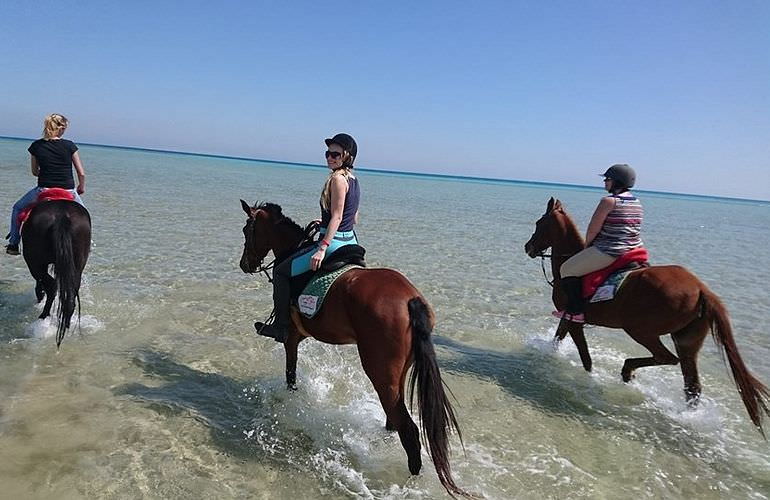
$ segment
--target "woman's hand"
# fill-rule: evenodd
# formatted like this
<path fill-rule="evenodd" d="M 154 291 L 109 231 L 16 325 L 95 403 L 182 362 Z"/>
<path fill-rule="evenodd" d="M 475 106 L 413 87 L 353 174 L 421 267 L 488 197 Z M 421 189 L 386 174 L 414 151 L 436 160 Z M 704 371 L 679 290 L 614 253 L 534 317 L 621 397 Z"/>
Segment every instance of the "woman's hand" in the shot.
<path fill-rule="evenodd" d="M 311 268 L 314 272 L 319 269 L 324 258 L 325 257 L 326 249 L 325 247 L 321 247 L 312 255 L 310 262 Z"/>
<path fill-rule="evenodd" d="M 85 184 L 86 183 L 82 182 L 78 184 L 76 191 L 79 195 L 81 195 L 85 193 Z"/>

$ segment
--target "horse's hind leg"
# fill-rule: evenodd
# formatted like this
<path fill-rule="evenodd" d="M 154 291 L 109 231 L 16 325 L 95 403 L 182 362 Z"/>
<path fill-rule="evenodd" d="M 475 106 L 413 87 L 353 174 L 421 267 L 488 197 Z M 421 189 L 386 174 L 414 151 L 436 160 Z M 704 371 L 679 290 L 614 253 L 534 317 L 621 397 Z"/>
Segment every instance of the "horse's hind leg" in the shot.
<path fill-rule="evenodd" d="M 422 467 L 421 455 L 420 452 L 419 430 L 409 414 L 404 402 L 403 396 L 399 391 L 397 386 L 388 386 L 380 387 L 374 385 L 386 415 L 386 430 L 397 430 L 402 445 L 407 455 L 409 472 L 415 475 L 419 473 Z"/>
<path fill-rule="evenodd" d="M 376 356 L 358 344 L 363 369 L 372 382 L 377 393 L 386 416 L 386 429 L 397 431 L 403 447 L 407 455 L 409 472 L 413 474 L 418 474 L 422 467 L 420 449 L 419 430 L 409 414 L 405 405 L 403 391 L 406 367 L 404 358 L 399 359 L 388 357 L 383 358 L 381 350 Z M 396 366 L 405 367 L 402 370 L 395 370 Z"/>
<path fill-rule="evenodd" d="M 640 344 L 649 350 L 653 356 L 646 358 L 630 358 L 625 360 L 621 373 L 622 378 L 624 382 L 629 382 L 633 377 L 634 371 L 639 368 L 647 366 L 668 365 L 676 365 L 680 360 L 664 346 L 657 335 L 650 337 L 649 335 L 639 334 L 626 330 L 629 335 Z"/>
<path fill-rule="evenodd" d="M 46 301 L 42 312 L 38 318 L 43 319 L 50 315 L 51 308 L 57 291 L 57 287 L 55 279 L 46 272 L 44 272 L 42 276 L 38 281 L 38 285 L 36 287 L 36 294 L 38 289 L 41 285 L 44 290 Z"/>
<path fill-rule="evenodd" d="M 693 407 L 697 405 L 701 394 L 701 388 L 697 365 L 697 357 L 708 331 L 708 322 L 701 318 L 693 321 L 684 328 L 673 333 L 672 336 L 676 349 L 677 354 L 680 359 L 680 365 L 684 381 L 684 389 L 687 405 Z"/>

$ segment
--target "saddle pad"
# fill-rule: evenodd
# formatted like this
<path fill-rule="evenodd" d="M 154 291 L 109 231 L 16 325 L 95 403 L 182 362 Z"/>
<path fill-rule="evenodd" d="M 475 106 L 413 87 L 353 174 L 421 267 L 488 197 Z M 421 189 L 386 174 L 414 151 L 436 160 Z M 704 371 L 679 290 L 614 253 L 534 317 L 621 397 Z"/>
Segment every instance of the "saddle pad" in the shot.
<path fill-rule="evenodd" d="M 55 201 L 59 200 L 74 201 L 74 195 L 68 190 L 61 188 L 45 188 L 38 193 L 36 200 L 19 213 L 17 220 L 20 225 L 25 222 L 33 208 L 38 204 L 45 201 Z"/>
<path fill-rule="evenodd" d="M 648 257 L 648 251 L 643 247 L 639 247 L 624 254 L 617 258 L 608 266 L 583 276 L 582 283 L 582 294 L 585 299 L 593 296 L 599 286 L 600 286 L 609 278 L 612 273 L 626 268 L 635 263 L 634 268 L 647 265 Z"/>
<path fill-rule="evenodd" d="M 638 268 L 633 268 L 629 269 L 623 269 L 612 274 L 599 286 L 588 302 L 593 303 L 612 300 L 619 289 L 622 285 L 629 274 L 633 271 L 638 270 Z"/>
<path fill-rule="evenodd" d="M 301 293 L 298 298 L 298 306 L 299 310 L 303 316 L 309 319 L 313 318 L 321 308 L 325 297 L 332 284 L 343 274 L 347 271 L 356 268 L 363 268 L 361 266 L 350 264 L 329 273 L 314 276 Z"/>

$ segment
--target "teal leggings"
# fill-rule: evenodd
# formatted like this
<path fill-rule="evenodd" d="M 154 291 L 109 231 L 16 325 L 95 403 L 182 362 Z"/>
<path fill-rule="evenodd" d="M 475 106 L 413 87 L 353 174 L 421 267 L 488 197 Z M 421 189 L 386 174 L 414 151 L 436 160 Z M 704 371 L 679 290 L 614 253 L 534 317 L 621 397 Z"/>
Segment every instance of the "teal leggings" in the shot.
<path fill-rule="evenodd" d="M 292 258 L 291 263 L 291 276 L 293 277 L 311 270 L 310 261 L 313 254 L 318 250 L 318 246 L 312 246 L 305 249 Z M 329 246 L 326 251 L 325 258 L 341 247 L 347 245 L 358 244 L 354 231 L 338 231 L 334 236 Z M 321 231 L 322 238 L 325 233 L 322 229 Z"/>

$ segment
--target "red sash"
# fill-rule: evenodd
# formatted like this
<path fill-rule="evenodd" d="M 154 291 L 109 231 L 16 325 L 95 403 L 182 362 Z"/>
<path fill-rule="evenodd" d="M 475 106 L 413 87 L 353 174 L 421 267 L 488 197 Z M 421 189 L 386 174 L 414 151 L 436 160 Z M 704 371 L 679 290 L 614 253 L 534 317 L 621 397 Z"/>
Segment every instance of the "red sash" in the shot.
<path fill-rule="evenodd" d="M 19 213 L 18 218 L 19 225 L 21 225 L 28 217 L 31 210 L 39 203 L 45 201 L 63 200 L 74 201 L 74 194 L 69 190 L 61 188 L 45 188 L 40 192 L 38 193 L 36 201 L 35 201 L 29 205 Z"/>

